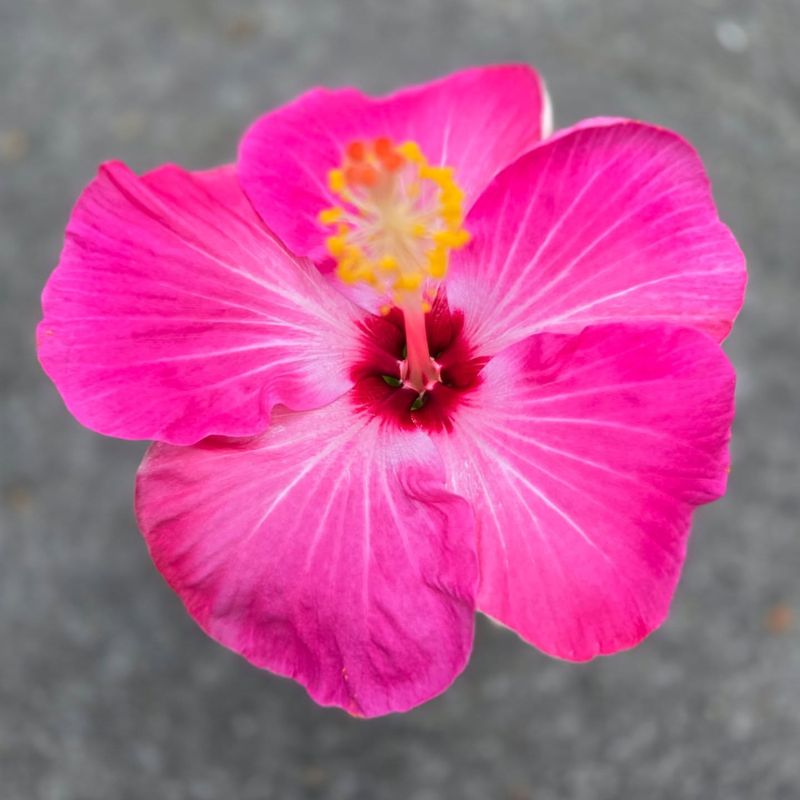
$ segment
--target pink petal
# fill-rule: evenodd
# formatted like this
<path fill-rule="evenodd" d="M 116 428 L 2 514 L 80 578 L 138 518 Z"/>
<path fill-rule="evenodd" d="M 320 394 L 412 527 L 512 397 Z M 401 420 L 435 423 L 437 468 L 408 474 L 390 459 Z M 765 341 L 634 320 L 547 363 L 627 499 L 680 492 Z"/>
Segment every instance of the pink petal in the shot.
<path fill-rule="evenodd" d="M 329 231 L 316 220 L 320 210 L 339 202 L 327 188 L 327 172 L 341 163 L 344 148 L 350 141 L 387 136 L 397 141 L 415 139 L 430 162 L 454 167 L 457 180 L 466 193 L 467 208 L 498 172 L 541 139 L 543 118 L 547 111 L 544 86 L 535 71 L 525 64 L 467 69 L 424 85 L 411 87 L 381 98 L 368 97 L 355 89 L 315 89 L 284 106 L 261 117 L 246 134 L 240 147 L 239 173 L 244 189 L 265 221 L 293 252 L 309 256 L 321 264 L 327 257 L 322 244 Z"/>
<path fill-rule="evenodd" d="M 699 328 L 719 340 L 725 338 L 742 303 L 746 279 L 744 257 L 727 227 L 719 221 L 703 166 L 693 148 L 674 133 L 630 120 L 589 120 L 542 143 L 499 175 L 473 208 L 465 224 L 474 237 L 470 246 L 454 255 L 447 283 L 451 303 L 465 312 L 471 338 L 489 353 L 538 331 L 578 332 L 586 325 L 630 321 L 662 321 Z"/>
<path fill-rule="evenodd" d="M 271 407 L 279 402 L 298 410 L 324 405 L 347 390 L 356 319 L 362 312 L 330 288 L 310 264 L 296 261 L 265 228 L 238 187 L 232 166 L 193 175 L 170 165 L 140 179 L 121 163 L 106 164 L 80 198 L 71 218 L 61 259 L 43 293 L 44 318 L 38 329 L 39 354 L 42 365 L 79 421 L 100 433 L 131 439 L 154 439 L 181 444 L 191 443 L 209 434 L 250 435 L 265 429 Z"/>
<path fill-rule="evenodd" d="M 200 626 L 211 636 L 257 665 L 301 682 L 318 703 L 341 706 L 356 715 L 372 716 L 406 710 L 442 692 L 465 666 L 471 648 L 477 575 L 471 510 L 466 502 L 445 490 L 443 464 L 431 441 L 422 433 L 392 431 L 372 417 L 356 415 L 349 395 L 322 409 L 300 414 L 276 409 L 269 431 L 246 441 L 208 439 L 188 449 L 156 444 L 143 461 L 137 483 L 137 515 L 155 563 Z"/>
<path fill-rule="evenodd" d="M 473 402 L 458 410 L 454 434 L 437 439 L 450 472 L 452 490 L 471 500 L 477 516 L 481 578 L 478 608 L 508 626 L 542 650 L 570 660 L 583 660 L 633 646 L 664 621 L 679 577 L 694 507 L 724 494 L 729 462 L 727 445 L 733 412 L 734 372 L 720 348 L 706 335 L 687 328 L 617 325 L 590 327 L 579 335 L 539 334 L 505 349 L 488 363 Z"/>

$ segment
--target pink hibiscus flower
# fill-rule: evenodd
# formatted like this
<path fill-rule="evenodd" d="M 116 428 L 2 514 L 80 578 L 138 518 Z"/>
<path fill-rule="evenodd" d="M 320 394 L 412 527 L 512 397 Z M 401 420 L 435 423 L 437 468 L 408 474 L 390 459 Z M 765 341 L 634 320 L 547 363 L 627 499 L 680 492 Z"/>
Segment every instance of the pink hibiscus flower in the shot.
<path fill-rule="evenodd" d="M 107 436 L 155 440 L 138 473 L 135 510 L 153 560 L 203 630 L 253 663 L 301 682 L 316 701 L 368 717 L 408 709 L 442 692 L 466 665 L 478 609 L 547 653 L 576 662 L 634 646 L 664 620 L 684 561 L 692 510 L 725 493 L 734 372 L 719 346 L 742 303 L 745 279 L 743 254 L 715 211 L 706 176 L 694 150 L 675 133 L 631 120 L 594 119 L 550 135 L 547 94 L 535 73 L 523 65 L 472 69 L 377 99 L 350 89 L 312 91 L 259 119 L 244 136 L 237 165 L 193 173 L 168 165 L 139 177 L 120 163 L 104 164 L 73 210 L 61 259 L 44 292 L 38 347 L 42 364 L 78 421 Z"/>

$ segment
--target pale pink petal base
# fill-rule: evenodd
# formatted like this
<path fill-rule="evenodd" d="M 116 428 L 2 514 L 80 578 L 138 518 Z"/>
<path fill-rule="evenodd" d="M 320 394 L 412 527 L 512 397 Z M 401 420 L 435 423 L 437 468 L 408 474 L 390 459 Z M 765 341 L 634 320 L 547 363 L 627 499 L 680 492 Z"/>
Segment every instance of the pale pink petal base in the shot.
<path fill-rule="evenodd" d="M 318 703 L 340 706 L 355 715 L 372 716 L 409 709 L 445 690 L 465 665 L 471 648 L 477 575 L 472 514 L 467 502 L 446 490 L 443 464 L 429 438 L 419 432 L 391 431 L 373 418 L 355 416 L 349 395 L 323 409 L 299 414 L 276 410 L 271 428 L 264 436 L 242 441 L 210 439 L 188 449 L 156 444 L 139 469 L 136 514 L 156 565 L 206 632 L 253 663 L 301 682 Z"/>
<path fill-rule="evenodd" d="M 583 660 L 634 646 L 664 620 L 681 571 L 693 509 L 724 494 L 728 469 L 728 442 L 733 410 L 734 372 L 720 348 L 709 337 L 694 330 L 659 326 L 612 325 L 589 328 L 577 335 L 541 334 L 512 346 L 489 361 L 473 402 L 458 411 L 453 435 L 439 437 L 453 491 L 471 500 L 477 516 L 481 578 L 478 608 L 549 654 L 572 660 Z"/>
<path fill-rule="evenodd" d="M 473 243 L 453 255 L 447 289 L 451 304 L 465 312 L 470 340 L 488 354 L 539 331 L 577 332 L 588 325 L 616 322 L 659 321 L 699 328 L 720 341 L 727 334 L 742 303 L 746 279 L 744 257 L 727 227 L 719 221 L 701 161 L 693 149 L 678 135 L 647 124 L 626 120 L 588 120 L 543 142 L 499 175 L 478 201 L 465 221 Z"/>
<path fill-rule="evenodd" d="M 454 167 L 457 182 L 465 192 L 468 208 L 492 178 L 540 139 L 546 115 L 545 92 L 541 80 L 531 67 L 519 64 L 471 68 L 423 85 L 407 88 L 384 97 L 370 97 L 355 89 L 315 89 L 258 119 L 248 131 L 241 144 L 238 168 L 243 187 L 261 216 L 293 252 L 311 257 L 320 264 L 328 260 L 322 243 L 329 232 L 316 218 L 321 209 L 340 202 L 327 187 L 327 173 L 341 164 L 345 146 L 353 140 L 387 136 L 399 142 L 409 139 L 416 141 L 430 162 Z"/>
<path fill-rule="evenodd" d="M 191 443 L 209 434 L 250 435 L 266 428 L 271 407 L 280 402 L 296 409 L 314 408 L 335 399 L 350 388 L 349 367 L 356 346 L 356 322 L 364 314 L 327 284 L 310 263 L 296 260 L 265 228 L 240 190 L 232 166 L 205 173 L 188 173 L 176 167 L 164 167 L 140 179 L 120 163 L 106 164 L 78 201 L 69 224 L 62 257 L 43 293 L 44 318 L 37 331 L 40 361 L 76 418 L 89 428 L 108 435 L 131 439 L 154 439 L 179 444 Z"/>

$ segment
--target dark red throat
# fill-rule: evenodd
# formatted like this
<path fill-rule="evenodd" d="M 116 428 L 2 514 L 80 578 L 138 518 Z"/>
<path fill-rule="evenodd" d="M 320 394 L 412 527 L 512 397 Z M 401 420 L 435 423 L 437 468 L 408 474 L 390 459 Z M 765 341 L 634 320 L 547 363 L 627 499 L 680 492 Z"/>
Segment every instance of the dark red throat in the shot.
<path fill-rule="evenodd" d="M 427 336 L 430 353 L 440 369 L 440 381 L 423 394 L 402 384 L 402 367 L 405 356 L 405 339 L 403 313 L 395 307 L 386 316 L 370 316 L 361 326 L 362 348 L 360 361 L 353 366 L 352 375 L 355 385 L 353 395 L 359 409 L 380 417 L 390 423 L 410 429 L 418 428 L 431 432 L 450 431 L 459 405 L 468 401 L 469 394 L 480 384 L 480 372 L 488 359 L 476 355 L 464 335 L 464 318 L 462 312 L 450 309 L 444 293 L 440 291 L 425 319 Z"/>

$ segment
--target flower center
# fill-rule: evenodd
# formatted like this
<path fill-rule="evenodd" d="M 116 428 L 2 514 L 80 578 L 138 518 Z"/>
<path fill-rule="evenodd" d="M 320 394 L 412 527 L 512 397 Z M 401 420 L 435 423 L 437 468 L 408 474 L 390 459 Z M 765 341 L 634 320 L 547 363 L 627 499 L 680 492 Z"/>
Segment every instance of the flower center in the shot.
<path fill-rule="evenodd" d="M 351 375 L 354 383 L 353 400 L 358 410 L 378 417 L 384 422 L 408 429 L 421 429 L 433 433 L 450 431 L 462 405 L 470 402 L 469 396 L 481 382 L 481 372 L 488 359 L 477 354 L 465 335 L 463 312 L 450 309 L 444 291 L 440 290 L 432 302 L 432 307 L 424 316 L 426 344 L 435 359 L 439 379 L 425 391 L 419 392 L 404 379 L 407 357 L 407 344 L 402 310 L 394 307 L 384 316 L 369 315 L 360 325 L 360 355 L 352 366 Z"/>
<path fill-rule="evenodd" d="M 463 227 L 463 192 L 456 184 L 452 167 L 430 165 L 416 142 L 409 141 L 396 145 L 385 136 L 371 141 L 353 141 L 345 149 L 341 166 L 328 172 L 328 184 L 342 204 L 320 211 L 320 221 L 336 230 L 326 241 L 327 250 L 337 262 L 337 276 L 346 283 L 367 283 L 387 300 L 381 311 L 388 313 L 393 304 L 403 311 L 407 350 L 404 384 L 422 393 L 440 380 L 439 371 L 430 356 L 425 331 L 425 315 L 447 270 L 449 251 L 465 246 L 471 237 Z"/>

